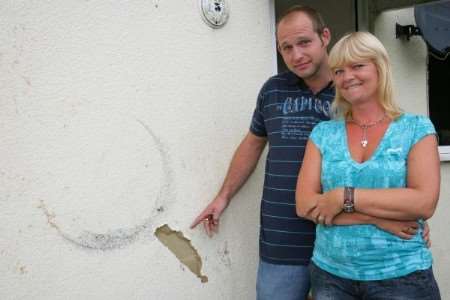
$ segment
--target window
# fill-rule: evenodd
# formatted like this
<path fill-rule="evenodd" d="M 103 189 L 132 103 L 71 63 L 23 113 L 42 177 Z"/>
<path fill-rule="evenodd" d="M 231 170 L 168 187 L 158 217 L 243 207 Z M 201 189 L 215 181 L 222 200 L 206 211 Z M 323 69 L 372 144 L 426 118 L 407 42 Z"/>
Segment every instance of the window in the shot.
<path fill-rule="evenodd" d="M 450 71 L 450 53 L 443 57 L 437 55 L 431 50 L 429 50 L 428 59 L 428 83 L 429 105 L 429 115 L 437 131 L 439 139 L 439 149 L 441 157 L 441 160 L 450 160 L 450 89 L 449 85 Z"/>
<path fill-rule="evenodd" d="M 447 86 L 450 73 L 450 37 L 449 33 L 450 21 L 449 15 L 450 11 L 450 1 L 432 1 L 429 3 L 419 4 L 414 7 L 414 14 L 416 23 L 422 37 L 426 42 L 428 50 L 428 100 L 429 116 L 435 127 L 439 138 L 439 149 L 441 160 L 450 160 L 450 94 Z"/>

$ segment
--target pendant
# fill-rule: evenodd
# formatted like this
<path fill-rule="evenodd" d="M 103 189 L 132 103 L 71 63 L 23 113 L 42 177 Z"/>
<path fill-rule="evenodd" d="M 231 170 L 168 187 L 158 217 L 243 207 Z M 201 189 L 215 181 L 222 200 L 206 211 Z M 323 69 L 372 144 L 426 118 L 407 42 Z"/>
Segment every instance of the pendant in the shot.
<path fill-rule="evenodd" d="M 361 139 L 361 145 L 364 149 L 368 144 L 368 140 L 367 139 L 363 139 L 362 141 Z"/>

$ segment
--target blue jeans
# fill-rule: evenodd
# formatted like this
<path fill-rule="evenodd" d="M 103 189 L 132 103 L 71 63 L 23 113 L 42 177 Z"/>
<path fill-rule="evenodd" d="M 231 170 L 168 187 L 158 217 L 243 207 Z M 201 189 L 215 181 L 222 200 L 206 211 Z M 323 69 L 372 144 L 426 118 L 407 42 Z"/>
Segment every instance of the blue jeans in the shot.
<path fill-rule="evenodd" d="M 331 274 L 319 268 L 311 262 L 310 266 L 312 291 L 314 300 L 355 300 L 359 299 L 376 300 L 427 300 L 440 300 L 440 293 L 431 268 L 430 269 L 417 271 L 401 277 L 383 280 L 365 281 L 360 281 L 342 278 Z"/>
<path fill-rule="evenodd" d="M 302 265 L 285 265 L 271 264 L 260 260 L 258 269 L 256 289 L 257 293 L 257 300 L 305 300 L 309 291 L 310 286 L 310 282 L 308 266 Z"/>

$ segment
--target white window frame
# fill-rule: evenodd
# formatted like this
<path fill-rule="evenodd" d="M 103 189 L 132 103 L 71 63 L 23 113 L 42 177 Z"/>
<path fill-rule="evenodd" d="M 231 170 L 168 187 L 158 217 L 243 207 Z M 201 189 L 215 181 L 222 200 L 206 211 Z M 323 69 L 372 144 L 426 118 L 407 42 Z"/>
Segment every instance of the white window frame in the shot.
<path fill-rule="evenodd" d="M 439 150 L 440 160 L 443 161 L 450 161 L 450 146 L 439 146 Z"/>

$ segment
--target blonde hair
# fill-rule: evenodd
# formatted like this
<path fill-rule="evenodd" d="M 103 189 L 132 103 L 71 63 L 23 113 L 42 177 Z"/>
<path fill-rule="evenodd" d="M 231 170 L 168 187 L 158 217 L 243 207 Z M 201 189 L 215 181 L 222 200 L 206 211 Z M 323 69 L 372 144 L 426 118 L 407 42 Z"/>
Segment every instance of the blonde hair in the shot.
<path fill-rule="evenodd" d="M 332 71 L 345 65 L 362 61 L 371 61 L 375 66 L 377 70 L 379 79 L 378 86 L 378 94 L 379 102 L 385 111 L 387 116 L 392 119 L 396 119 L 402 113 L 400 109 L 394 101 L 393 96 L 393 88 L 391 66 L 387 52 L 385 48 L 379 40 L 373 34 L 366 32 L 354 32 L 344 36 L 335 44 L 330 52 L 329 59 L 329 64 Z M 334 116 L 336 117 L 351 118 L 351 105 L 340 93 L 336 88 L 336 94 L 331 108 Z"/>

